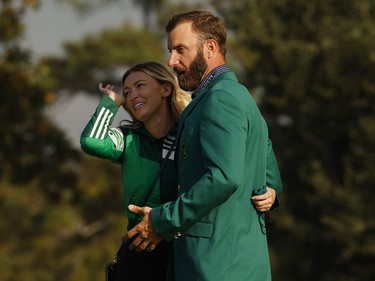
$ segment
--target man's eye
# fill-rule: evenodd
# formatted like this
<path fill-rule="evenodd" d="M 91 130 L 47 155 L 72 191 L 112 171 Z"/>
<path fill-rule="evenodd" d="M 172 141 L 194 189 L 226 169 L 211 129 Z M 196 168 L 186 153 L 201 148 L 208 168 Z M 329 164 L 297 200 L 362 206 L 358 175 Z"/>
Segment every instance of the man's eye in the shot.
<path fill-rule="evenodd" d="M 176 50 L 176 51 L 181 54 L 182 53 L 186 51 L 186 48 L 182 47 L 181 47 Z"/>

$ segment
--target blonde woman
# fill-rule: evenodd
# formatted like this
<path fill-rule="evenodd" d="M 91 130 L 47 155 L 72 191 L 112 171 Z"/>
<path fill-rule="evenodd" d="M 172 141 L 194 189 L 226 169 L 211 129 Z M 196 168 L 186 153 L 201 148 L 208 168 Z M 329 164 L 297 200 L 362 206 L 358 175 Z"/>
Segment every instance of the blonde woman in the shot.
<path fill-rule="evenodd" d="M 123 89 L 122 94 L 116 93 L 113 86 L 99 84 L 99 89 L 104 95 L 94 114 L 82 133 L 80 141 L 82 150 L 88 154 L 116 162 L 121 164 L 125 211 L 128 218 L 128 230 L 138 223 L 139 219 L 133 213 L 129 212 L 127 206 L 131 204 L 140 204 L 154 207 L 159 206 L 163 203 L 176 199 L 178 187 L 177 172 L 174 163 L 175 153 L 174 148 L 178 122 L 181 112 L 190 101 L 190 95 L 181 90 L 173 73 L 162 64 L 154 62 L 146 62 L 135 66 L 126 71 L 122 79 Z M 152 246 L 152 251 L 141 252 L 129 249 L 130 240 L 122 245 L 118 253 L 117 272 L 116 280 L 165 280 L 167 267 L 171 244 L 164 241 Z M 116 128 L 110 127 L 120 105 L 131 115 L 132 119 Z M 151 193 L 148 195 L 151 185 L 163 162 L 165 164 Z"/>

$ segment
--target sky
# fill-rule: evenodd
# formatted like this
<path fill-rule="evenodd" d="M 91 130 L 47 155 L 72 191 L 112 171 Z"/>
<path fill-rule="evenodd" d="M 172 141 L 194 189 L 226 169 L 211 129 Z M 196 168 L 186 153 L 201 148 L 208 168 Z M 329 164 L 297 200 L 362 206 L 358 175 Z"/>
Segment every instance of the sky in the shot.
<path fill-rule="evenodd" d="M 131 1 L 115 1 L 111 4 L 104 5 L 100 7 L 93 12 L 86 15 L 81 15 L 75 11 L 72 7 L 67 4 L 63 4 L 55 0 L 41 0 L 41 7 L 37 10 L 29 10 L 24 19 L 26 30 L 25 46 L 33 50 L 33 55 L 37 57 L 43 55 L 61 55 L 63 50 L 62 44 L 66 41 L 77 41 L 87 34 L 93 34 L 98 32 L 107 27 L 117 27 L 126 22 L 131 22 L 136 25 L 141 23 L 141 14 L 139 9 L 134 8 Z"/>
<path fill-rule="evenodd" d="M 53 0 L 42 0 L 39 10 L 32 10 L 27 13 L 24 19 L 26 30 L 26 35 L 24 44 L 32 53 L 34 60 L 45 55 L 63 56 L 63 43 L 69 41 L 78 41 L 86 35 L 100 32 L 103 28 L 116 27 L 121 25 L 125 22 L 132 22 L 134 25 L 141 24 L 142 15 L 138 9 L 131 5 L 131 1 L 123 1 L 101 7 L 93 13 L 83 16 L 74 11 L 71 7 L 65 4 L 60 4 Z M 99 99 L 81 92 L 78 92 L 73 95 L 62 95 L 53 106 L 49 107 L 46 111 L 46 115 L 60 127 L 66 134 L 67 138 L 75 147 L 79 147 L 79 140 L 81 132 L 89 120 L 99 102 Z M 114 120 L 114 126 L 120 121 L 127 117 L 126 112 L 121 109 Z"/>

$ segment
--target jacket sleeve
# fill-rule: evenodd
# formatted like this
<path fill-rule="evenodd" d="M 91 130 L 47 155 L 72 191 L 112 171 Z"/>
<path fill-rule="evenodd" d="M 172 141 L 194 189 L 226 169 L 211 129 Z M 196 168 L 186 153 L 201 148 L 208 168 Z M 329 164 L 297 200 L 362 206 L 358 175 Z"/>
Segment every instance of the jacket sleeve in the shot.
<path fill-rule="evenodd" d="M 107 96 L 103 96 L 103 97 L 95 112 L 81 134 L 80 142 L 82 151 L 90 155 L 105 159 L 109 159 L 117 163 L 122 155 L 124 148 L 124 136 L 122 132 L 119 128 L 110 128 L 109 126 L 111 125 L 118 110 L 117 106 L 113 100 Z"/>
<path fill-rule="evenodd" d="M 277 209 L 280 205 L 280 203 L 279 196 L 282 191 L 282 182 L 277 162 L 274 152 L 272 148 L 272 143 L 270 139 L 268 141 L 267 157 L 266 172 L 266 185 L 271 188 L 273 188 L 276 192 L 276 198 L 274 203 L 271 208 L 271 210 L 273 210 Z"/>

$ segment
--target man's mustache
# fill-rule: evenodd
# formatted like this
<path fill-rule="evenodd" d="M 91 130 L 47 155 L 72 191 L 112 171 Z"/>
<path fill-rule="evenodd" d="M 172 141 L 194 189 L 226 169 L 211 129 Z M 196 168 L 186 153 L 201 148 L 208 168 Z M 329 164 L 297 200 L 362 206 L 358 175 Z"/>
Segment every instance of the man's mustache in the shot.
<path fill-rule="evenodd" d="M 184 73 L 185 71 L 185 69 L 177 68 L 179 67 L 174 67 L 173 69 L 175 73 L 180 74 Z"/>

